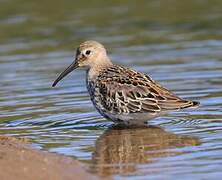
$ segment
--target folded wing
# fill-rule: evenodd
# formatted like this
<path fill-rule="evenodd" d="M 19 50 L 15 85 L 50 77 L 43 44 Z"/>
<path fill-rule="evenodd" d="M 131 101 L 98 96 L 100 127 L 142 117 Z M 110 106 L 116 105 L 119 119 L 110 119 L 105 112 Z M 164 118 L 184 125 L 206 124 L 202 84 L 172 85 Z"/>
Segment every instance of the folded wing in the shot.
<path fill-rule="evenodd" d="M 115 113 L 122 113 L 126 114 L 131 113 L 157 113 L 161 111 L 175 110 L 189 107 L 197 105 L 199 103 L 191 101 L 182 99 L 163 87 L 159 84 L 146 75 L 142 73 L 137 72 L 133 70 L 121 67 L 117 67 L 113 67 L 108 69 L 100 75 L 99 80 L 96 82 L 95 95 L 97 103 L 102 109 Z M 106 76 L 103 79 L 103 75 Z"/>

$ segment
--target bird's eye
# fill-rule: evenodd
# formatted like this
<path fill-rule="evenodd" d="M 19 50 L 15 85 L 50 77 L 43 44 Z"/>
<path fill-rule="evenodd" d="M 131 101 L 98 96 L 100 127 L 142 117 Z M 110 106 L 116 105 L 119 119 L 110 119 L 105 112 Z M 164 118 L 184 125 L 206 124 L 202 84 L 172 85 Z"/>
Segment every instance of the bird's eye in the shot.
<path fill-rule="evenodd" d="M 88 50 L 86 51 L 86 55 L 89 55 L 91 52 L 92 51 Z"/>

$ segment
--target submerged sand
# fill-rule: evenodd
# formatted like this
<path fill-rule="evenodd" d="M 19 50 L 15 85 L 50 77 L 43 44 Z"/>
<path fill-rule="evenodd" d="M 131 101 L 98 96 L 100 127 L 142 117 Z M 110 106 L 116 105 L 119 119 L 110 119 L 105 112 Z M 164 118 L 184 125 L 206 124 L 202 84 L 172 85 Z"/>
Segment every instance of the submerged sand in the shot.
<path fill-rule="evenodd" d="M 24 139 L 19 139 L 11 137 L 0 136 L 0 174 L 1 180 L 35 180 L 69 180 L 73 179 L 77 180 L 79 179 L 83 180 L 91 179 L 89 180 L 96 179 L 101 179 L 87 172 L 85 167 L 80 163 L 72 158 L 61 155 L 46 152 L 32 149 L 29 143 Z"/>

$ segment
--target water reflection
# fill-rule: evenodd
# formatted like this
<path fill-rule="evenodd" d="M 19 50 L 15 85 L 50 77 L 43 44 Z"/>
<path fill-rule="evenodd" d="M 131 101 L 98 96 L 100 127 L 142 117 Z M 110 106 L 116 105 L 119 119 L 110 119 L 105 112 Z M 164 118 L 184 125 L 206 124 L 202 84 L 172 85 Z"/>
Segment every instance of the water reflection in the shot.
<path fill-rule="evenodd" d="M 174 148 L 189 146 L 195 146 L 200 145 L 200 141 L 195 137 L 186 136 L 182 135 L 178 135 L 168 132 L 161 128 L 156 126 L 142 127 L 137 127 L 127 128 L 118 126 L 114 126 L 105 131 L 96 141 L 95 150 L 92 157 L 92 162 L 91 171 L 99 174 L 103 176 L 106 175 L 118 174 L 123 175 L 128 175 L 138 173 L 137 165 L 142 164 L 146 164 L 154 162 L 160 157 L 173 156 L 181 153 L 185 153 Z"/>

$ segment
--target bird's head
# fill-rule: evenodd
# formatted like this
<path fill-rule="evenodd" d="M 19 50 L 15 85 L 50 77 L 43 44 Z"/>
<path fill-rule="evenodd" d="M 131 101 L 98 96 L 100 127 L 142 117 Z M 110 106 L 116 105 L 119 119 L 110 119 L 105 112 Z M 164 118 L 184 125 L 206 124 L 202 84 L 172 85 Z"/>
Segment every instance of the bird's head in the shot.
<path fill-rule="evenodd" d="M 73 63 L 59 75 L 59 76 L 54 82 L 52 86 L 56 86 L 56 84 L 68 74 L 75 69 L 79 67 L 85 67 L 88 69 L 94 67 L 98 67 L 105 64 L 110 63 L 110 61 L 108 57 L 107 56 L 106 50 L 103 45 L 95 41 L 86 41 L 82 43 L 81 43 L 79 47 L 77 48 L 76 53 L 75 59 Z"/>

